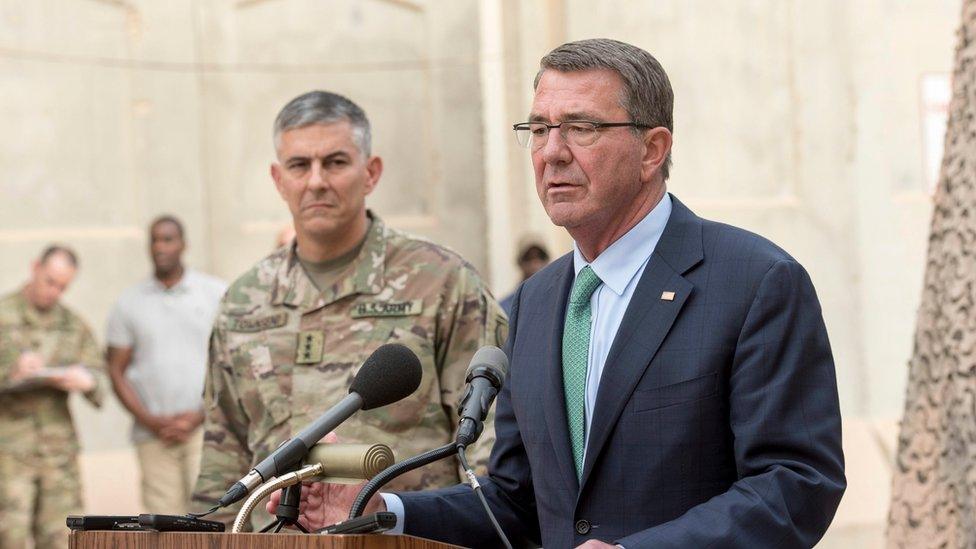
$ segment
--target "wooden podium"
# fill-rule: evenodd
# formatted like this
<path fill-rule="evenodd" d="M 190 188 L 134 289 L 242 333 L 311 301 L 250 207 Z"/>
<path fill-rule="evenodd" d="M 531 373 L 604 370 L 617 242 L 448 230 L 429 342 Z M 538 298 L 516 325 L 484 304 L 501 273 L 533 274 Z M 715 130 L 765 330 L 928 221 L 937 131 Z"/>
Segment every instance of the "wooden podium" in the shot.
<path fill-rule="evenodd" d="M 443 549 L 457 547 L 434 541 L 405 535 L 313 535 L 284 533 L 272 534 L 188 533 L 139 531 L 135 532 L 111 531 L 72 531 L 69 540 L 69 549 Z"/>

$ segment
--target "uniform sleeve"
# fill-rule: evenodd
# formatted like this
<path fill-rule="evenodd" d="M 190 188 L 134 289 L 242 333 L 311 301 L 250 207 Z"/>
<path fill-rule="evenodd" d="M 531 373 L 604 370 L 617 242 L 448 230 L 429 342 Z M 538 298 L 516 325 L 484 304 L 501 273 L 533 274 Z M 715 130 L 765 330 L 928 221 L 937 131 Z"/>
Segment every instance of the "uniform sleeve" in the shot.
<path fill-rule="evenodd" d="M 439 370 L 442 403 L 451 418 L 455 419 L 455 436 L 456 431 L 458 403 L 465 387 L 465 374 L 471 358 L 477 349 L 486 345 L 503 346 L 507 335 L 507 317 L 476 273 L 470 268 L 458 269 L 458 277 L 455 286 L 446 288 L 449 293 L 445 299 L 438 323 L 437 364 Z M 468 449 L 468 459 L 478 474 L 486 474 L 489 455 L 495 439 L 494 426 L 494 412 L 492 408 L 485 422 L 484 431 L 478 441 Z"/>
<path fill-rule="evenodd" d="M 231 485 L 247 473 L 253 457 L 247 446 L 247 417 L 240 405 L 231 362 L 229 361 L 224 330 L 217 324 L 211 335 L 208 367 L 204 391 L 205 420 L 204 427 L 204 441 L 200 471 L 192 498 L 193 507 L 198 511 L 204 511 L 212 507 Z M 212 514 L 208 519 L 222 521 L 230 527 L 242 502 Z"/>
<path fill-rule="evenodd" d="M 10 389 L 15 384 L 10 381 L 10 377 L 13 372 L 19 353 L 19 349 L 9 341 L 9 337 L 5 337 L 4 325 L 0 324 L 0 394 Z"/>
<path fill-rule="evenodd" d="M 79 319 L 81 334 L 77 356 L 77 363 L 87 368 L 94 378 L 95 385 L 91 390 L 84 393 L 84 397 L 95 407 L 100 407 L 104 401 L 106 381 L 105 376 L 106 371 L 104 357 L 90 329 Z"/>

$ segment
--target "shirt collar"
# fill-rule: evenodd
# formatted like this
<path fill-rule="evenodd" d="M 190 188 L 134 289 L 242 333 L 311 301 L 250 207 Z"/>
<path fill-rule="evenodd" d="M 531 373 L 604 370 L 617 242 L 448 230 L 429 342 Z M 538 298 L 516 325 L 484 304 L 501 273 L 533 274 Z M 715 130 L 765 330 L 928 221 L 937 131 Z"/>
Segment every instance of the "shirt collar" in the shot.
<path fill-rule="evenodd" d="M 602 282 L 616 294 L 621 297 L 631 281 L 653 252 L 664 230 L 672 210 L 672 201 L 669 193 L 665 193 L 657 205 L 637 224 L 600 254 L 593 262 L 588 263 L 582 255 L 574 241 L 573 249 L 574 272 L 577 276 L 585 266 L 589 265 Z"/>
<path fill-rule="evenodd" d="M 162 293 L 170 292 L 171 294 L 189 292 L 188 279 L 191 275 L 191 270 L 184 266 L 184 270 L 179 280 L 172 286 L 168 288 L 153 274 L 149 276 L 146 282 L 148 289 L 153 292 Z"/>

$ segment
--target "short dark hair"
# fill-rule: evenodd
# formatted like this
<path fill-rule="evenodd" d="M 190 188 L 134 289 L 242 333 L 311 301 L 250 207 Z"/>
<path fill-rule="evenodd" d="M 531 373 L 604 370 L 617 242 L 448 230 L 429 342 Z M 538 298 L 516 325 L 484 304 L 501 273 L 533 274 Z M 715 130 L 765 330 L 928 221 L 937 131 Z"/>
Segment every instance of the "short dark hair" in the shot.
<path fill-rule="evenodd" d="M 172 215 L 168 214 L 164 214 L 156 217 L 151 223 L 149 227 L 150 234 L 158 225 L 165 223 L 171 223 L 176 227 L 181 239 L 185 239 L 183 223 L 179 219 Z"/>
<path fill-rule="evenodd" d="M 78 268 L 79 262 L 76 254 L 72 249 L 65 245 L 53 243 L 45 247 L 40 254 L 38 261 L 41 265 L 45 265 L 51 258 L 57 255 L 62 255 L 74 268 Z"/>

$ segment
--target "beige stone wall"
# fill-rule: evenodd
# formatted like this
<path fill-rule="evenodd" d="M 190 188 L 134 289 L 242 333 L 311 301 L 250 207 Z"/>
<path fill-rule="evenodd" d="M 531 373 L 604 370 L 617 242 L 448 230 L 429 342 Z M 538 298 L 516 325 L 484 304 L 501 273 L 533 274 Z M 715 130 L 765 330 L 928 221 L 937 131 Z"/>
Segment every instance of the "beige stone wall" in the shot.
<path fill-rule="evenodd" d="M 901 407 L 931 205 L 924 180 L 920 80 L 926 74 L 950 71 L 959 0 L 770 0 L 717 2 L 701 0 L 427 0 L 218 0 L 214 2 L 97 0 L 0 0 L 0 155 L 0 288 L 11 288 L 25 278 L 28 260 L 51 238 L 70 242 L 82 253 L 83 270 L 68 298 L 99 330 L 114 294 L 146 273 L 143 226 L 155 214 L 170 210 L 188 221 L 191 264 L 229 279 L 264 253 L 286 215 L 266 172 L 272 153 L 268 128 L 276 111 L 288 98 L 315 86 L 345 92 L 363 105 L 374 121 L 375 151 L 385 157 L 387 170 L 372 204 L 393 224 L 446 242 L 471 259 L 501 295 L 517 282 L 511 259 L 517 235 L 529 230 L 543 233 L 558 253 L 569 249 L 569 238 L 549 224 L 535 196 L 527 154 L 515 146 L 509 127 L 528 113 L 537 59 L 555 44 L 577 38 L 607 36 L 642 45 L 662 60 L 676 91 L 675 166 L 669 188 L 702 215 L 749 228 L 781 244 L 808 268 L 820 294 L 835 355 L 845 420 L 850 489 L 824 546 L 879 545 L 894 434 Z M 124 435 L 128 420 L 114 403 L 102 414 L 81 408 L 89 484 L 112 463 L 112 487 L 135 475 Z M 126 511 L 126 499 L 102 494 L 91 499 L 93 512 Z"/>

